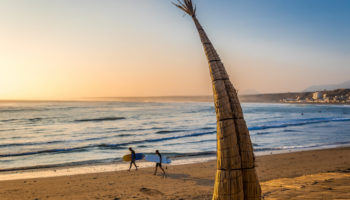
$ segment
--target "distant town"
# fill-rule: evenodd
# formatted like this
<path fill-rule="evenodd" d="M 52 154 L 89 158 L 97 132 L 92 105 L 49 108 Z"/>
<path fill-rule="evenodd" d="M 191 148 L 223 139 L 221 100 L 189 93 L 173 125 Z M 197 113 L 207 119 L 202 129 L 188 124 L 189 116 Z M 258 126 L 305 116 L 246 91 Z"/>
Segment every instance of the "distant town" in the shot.
<path fill-rule="evenodd" d="M 294 98 L 281 99 L 280 101 L 286 103 L 350 103 L 350 98 L 349 94 L 336 96 L 327 94 L 328 91 L 318 91 L 313 93 L 311 98 L 306 98 L 308 97 L 302 98 L 299 96 L 297 96 Z"/>
<path fill-rule="evenodd" d="M 246 102 L 279 103 L 301 103 L 338 104 L 350 104 L 350 89 L 336 89 L 334 90 L 328 90 L 309 92 L 296 92 L 264 94 L 239 95 L 240 102 Z M 102 98 L 84 99 L 88 100 L 119 101 L 123 101 L 134 102 L 132 101 L 141 102 L 188 102 L 213 102 L 213 97 L 209 95 L 203 96 L 173 96 L 151 97 L 106 97 Z"/>
<path fill-rule="evenodd" d="M 260 94 L 240 95 L 238 91 L 240 101 L 244 103 L 245 102 L 260 103 L 302 103 L 329 104 L 350 104 L 350 89 L 337 89 L 333 90 L 327 90 L 308 92 L 292 92 L 282 93 Z M 110 101 L 133 102 L 212 102 L 214 98 L 210 95 L 204 95 L 202 96 L 167 96 L 133 97 L 95 97 L 78 99 L 73 101 Z M 0 100 L 0 102 L 8 102 L 19 101 L 21 100 Z M 30 101 L 28 100 L 22 100 L 25 101 Z"/>
<path fill-rule="evenodd" d="M 275 103 L 279 102 L 284 103 L 307 103 L 330 104 L 350 104 L 350 89 L 337 89 L 335 90 L 328 90 L 309 92 L 287 93 L 265 94 L 248 95 L 244 95 L 240 96 L 241 102 L 266 102 Z"/>

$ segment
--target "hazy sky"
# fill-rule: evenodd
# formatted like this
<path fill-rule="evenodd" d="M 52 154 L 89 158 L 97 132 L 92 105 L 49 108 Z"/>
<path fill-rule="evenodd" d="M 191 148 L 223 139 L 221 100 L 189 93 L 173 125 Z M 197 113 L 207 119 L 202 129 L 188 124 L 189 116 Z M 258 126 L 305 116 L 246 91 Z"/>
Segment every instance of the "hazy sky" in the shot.
<path fill-rule="evenodd" d="M 212 92 L 206 59 L 196 30 L 192 21 L 167 0 L 0 0 L 0 99 L 67 99 L 87 97 L 130 96 L 197 95 L 208 95 Z M 221 57 L 230 75 L 231 80 L 239 91 L 277 92 L 300 91 L 311 85 L 339 83 L 350 79 L 350 1 L 342 0 L 295 0 L 291 1 L 271 0 L 266 1 L 202 0 L 194 0 L 197 5 L 198 17 Z"/>

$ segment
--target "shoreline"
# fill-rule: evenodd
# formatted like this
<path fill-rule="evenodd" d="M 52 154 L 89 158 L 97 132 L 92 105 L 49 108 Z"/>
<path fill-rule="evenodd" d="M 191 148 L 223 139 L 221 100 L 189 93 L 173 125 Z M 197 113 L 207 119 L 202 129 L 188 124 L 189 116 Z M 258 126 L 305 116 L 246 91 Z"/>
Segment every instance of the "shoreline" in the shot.
<path fill-rule="evenodd" d="M 124 171 L 115 171 L 61 176 L 41 178 L 29 178 L 14 180 L 0 181 L 0 195 L 4 200 L 9 199 L 107 199 L 116 200 L 129 199 L 170 199 L 174 200 L 187 199 L 200 199 L 202 200 L 211 199 L 216 169 L 216 160 L 211 160 L 206 162 L 190 164 L 169 165 L 166 170 L 167 175 L 164 179 L 159 172 L 157 176 L 153 176 L 154 164 L 136 171 L 134 169 L 130 172 Z M 325 199 L 349 199 L 350 179 L 350 147 L 338 147 L 340 148 L 325 149 L 259 156 L 256 157 L 257 172 L 262 188 L 264 199 L 317 199 L 321 197 Z"/>
<path fill-rule="evenodd" d="M 6 169 L 0 170 L 0 181 L 16 180 L 32 178 L 45 178 L 63 176 L 79 175 L 84 174 L 124 171 L 128 169 L 130 163 L 121 161 L 109 163 L 96 163 L 76 165 L 58 165 L 40 166 L 36 166 L 25 168 L 16 168 Z M 172 159 L 172 163 L 166 166 L 172 166 L 192 164 L 198 164 L 216 160 L 216 153 L 208 154 L 206 153 L 202 155 L 188 154 L 190 155 L 180 156 L 168 157 Z M 281 150 L 261 152 L 256 152 L 254 153 L 257 158 L 266 156 L 275 155 L 295 153 L 302 152 L 317 151 L 337 149 L 348 148 L 350 149 L 350 145 L 346 145 L 340 146 L 336 145 L 330 146 L 325 146 L 325 148 L 310 148 L 287 150 Z M 154 163 L 141 160 L 137 162 L 137 163 L 140 168 L 149 168 L 153 167 Z"/>
<path fill-rule="evenodd" d="M 113 163 L 105 164 L 101 163 L 99 164 L 95 164 L 72 166 L 67 166 L 53 167 L 30 169 L 22 170 L 0 171 L 0 181 L 19 180 L 24 179 L 49 178 L 53 177 L 79 175 L 98 173 L 126 171 L 129 167 L 129 162 L 117 162 Z M 173 160 L 170 165 L 162 164 L 168 166 L 173 166 L 202 163 L 214 160 L 216 160 L 216 156 L 197 156 L 193 157 L 186 157 L 185 159 Z M 138 161 L 137 164 L 140 169 L 149 168 L 154 167 L 154 163 L 145 161 Z"/>
<path fill-rule="evenodd" d="M 114 161 L 107 161 L 107 162 L 99 160 L 93 160 L 78 162 L 63 163 L 53 164 L 43 165 L 31 166 L 15 168 L 6 168 L 0 169 L 0 176 L 2 172 L 3 173 L 9 173 L 18 171 L 39 170 L 62 168 L 71 168 L 82 167 L 91 166 L 112 165 L 119 165 L 125 163 L 122 159 L 122 157 L 118 158 L 110 159 L 102 159 L 105 160 L 116 160 Z M 216 156 L 216 152 L 212 151 L 207 151 L 209 152 L 186 153 L 187 154 L 173 153 L 163 153 L 162 155 L 166 156 L 167 157 L 173 161 L 176 160 L 187 160 L 190 158 L 203 158 Z M 153 153 L 143 153 L 146 155 L 150 154 L 153 155 Z M 143 160 L 141 160 L 137 162 L 146 162 Z"/>

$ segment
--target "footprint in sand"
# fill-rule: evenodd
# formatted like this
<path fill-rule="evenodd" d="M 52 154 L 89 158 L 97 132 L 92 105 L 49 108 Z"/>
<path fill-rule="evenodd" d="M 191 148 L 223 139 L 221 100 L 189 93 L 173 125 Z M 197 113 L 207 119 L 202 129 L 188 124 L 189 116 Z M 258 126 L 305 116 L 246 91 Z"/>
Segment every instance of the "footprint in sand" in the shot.
<path fill-rule="evenodd" d="M 140 189 L 140 193 L 141 192 L 147 195 L 152 196 L 160 196 L 164 195 L 163 193 L 157 190 L 153 189 L 145 188 L 144 187 Z"/>

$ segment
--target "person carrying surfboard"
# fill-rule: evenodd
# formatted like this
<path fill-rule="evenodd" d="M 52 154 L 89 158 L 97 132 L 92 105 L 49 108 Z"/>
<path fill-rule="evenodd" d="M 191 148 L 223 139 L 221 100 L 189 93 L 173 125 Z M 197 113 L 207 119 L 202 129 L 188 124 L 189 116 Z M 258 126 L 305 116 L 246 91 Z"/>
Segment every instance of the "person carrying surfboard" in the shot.
<path fill-rule="evenodd" d="M 130 147 L 129 148 L 129 149 L 131 153 L 131 159 L 130 166 L 128 171 L 130 171 L 130 170 L 132 166 L 133 163 L 136 169 L 137 170 L 138 170 L 138 166 L 137 166 L 135 161 L 136 159 L 136 154 L 134 150 Z"/>
<path fill-rule="evenodd" d="M 167 175 L 166 174 L 163 168 L 162 167 L 162 156 L 157 149 L 155 152 L 159 157 L 159 162 L 156 163 L 156 165 L 154 175 L 156 175 L 158 167 L 163 171 L 163 176 Z"/>

